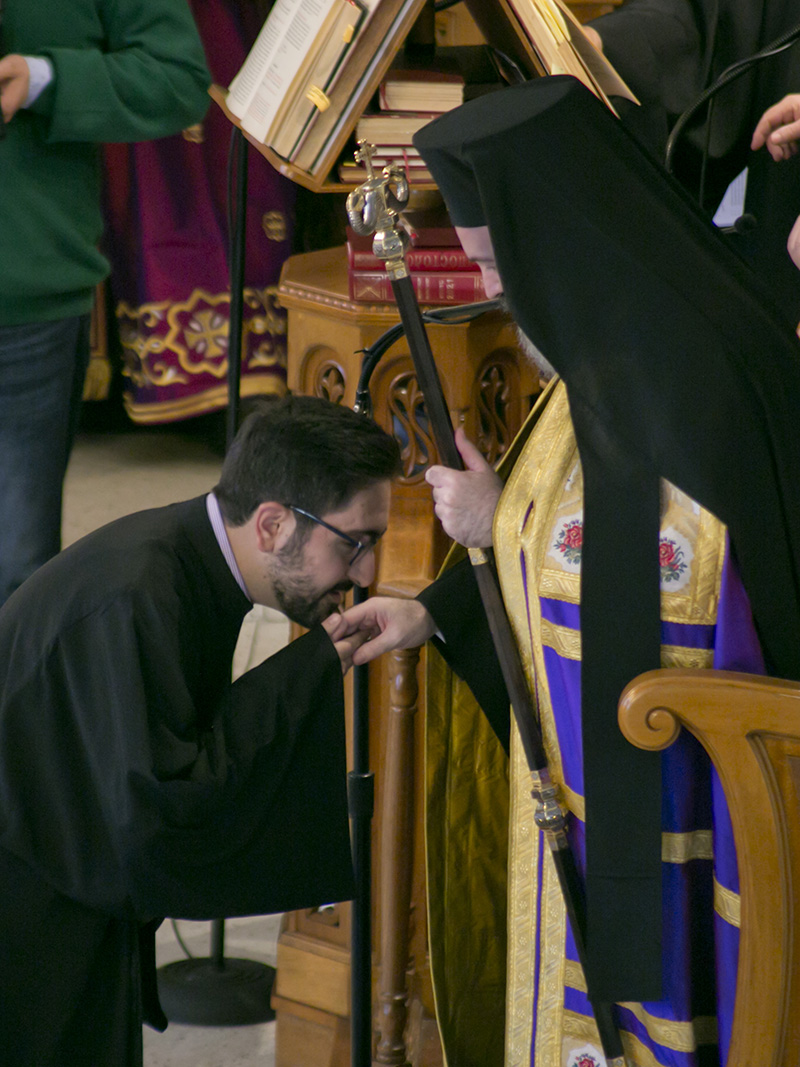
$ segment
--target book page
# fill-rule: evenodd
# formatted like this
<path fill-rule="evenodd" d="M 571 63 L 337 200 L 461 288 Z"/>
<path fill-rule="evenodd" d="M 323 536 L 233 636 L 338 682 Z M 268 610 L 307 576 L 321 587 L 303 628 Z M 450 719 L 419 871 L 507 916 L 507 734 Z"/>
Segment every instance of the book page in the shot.
<path fill-rule="evenodd" d="M 307 63 L 302 66 L 292 90 L 287 94 L 276 116 L 268 137 L 268 143 L 279 154 L 288 158 L 306 126 L 317 110 L 324 110 L 328 105 L 328 94 L 335 83 L 349 50 L 354 44 L 365 16 L 365 8 L 352 0 L 336 0 L 338 10 L 335 8 L 322 36 Z"/>
<path fill-rule="evenodd" d="M 226 104 L 229 110 L 238 117 L 242 115 L 256 91 L 263 72 L 284 36 L 296 4 L 296 0 L 276 0 L 271 13 L 263 25 L 243 65 L 230 84 Z"/>
<path fill-rule="evenodd" d="M 609 96 L 618 96 L 639 104 L 638 100 L 607 58 L 595 48 L 586 36 L 581 25 L 572 12 L 562 0 L 549 0 L 561 10 L 564 17 L 564 25 L 569 39 L 591 76 L 602 91 Z"/>
<path fill-rule="evenodd" d="M 566 38 L 558 20 L 553 17 L 552 10 L 543 6 L 538 0 L 509 0 L 509 4 L 518 18 L 523 30 L 538 56 L 547 73 L 574 73 L 574 71 L 565 69 L 563 60 L 559 58 L 559 45 L 564 43 Z"/>
<path fill-rule="evenodd" d="M 285 94 L 301 66 L 319 31 L 332 5 L 331 0 L 277 0 L 241 70 L 231 84 L 227 99 L 227 105 L 232 114 L 241 119 L 247 118 L 247 131 L 258 140 L 263 141 Z"/>
<path fill-rule="evenodd" d="M 348 62 L 331 95 L 331 107 L 324 113 L 317 115 L 313 124 L 307 129 L 293 154 L 295 164 L 309 172 L 320 166 L 324 157 L 329 156 L 328 164 L 334 166 L 336 152 L 331 148 L 339 142 L 337 152 L 342 147 L 349 127 L 355 126 L 355 119 L 365 106 L 368 86 L 377 86 L 380 76 L 389 66 L 389 50 L 397 45 L 402 29 L 410 28 L 412 17 L 417 15 L 423 6 L 422 0 L 380 0 L 361 34 L 353 54 L 352 62 Z"/>

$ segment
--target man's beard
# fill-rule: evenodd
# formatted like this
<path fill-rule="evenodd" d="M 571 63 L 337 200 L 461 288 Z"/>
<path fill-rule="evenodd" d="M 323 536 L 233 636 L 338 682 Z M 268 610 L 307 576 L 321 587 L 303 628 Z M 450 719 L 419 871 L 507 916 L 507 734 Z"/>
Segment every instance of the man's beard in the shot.
<path fill-rule="evenodd" d="M 557 375 L 557 372 L 526 334 L 522 330 L 515 321 L 514 326 L 519 346 L 523 353 L 531 364 L 536 368 L 544 380 L 549 380 Z M 501 305 L 504 311 L 513 319 L 506 298 L 501 296 Z"/>
<path fill-rule="evenodd" d="M 271 576 L 273 592 L 279 608 L 290 620 L 309 629 L 321 622 L 336 610 L 341 601 L 336 594 L 347 594 L 354 584 L 346 580 L 324 590 L 320 591 L 312 578 L 304 572 L 302 562 L 303 552 L 290 553 L 289 557 L 274 567 Z"/>
<path fill-rule="evenodd" d="M 542 379 L 548 381 L 557 375 L 555 368 L 550 364 L 526 334 L 515 324 L 518 344 L 524 354 L 530 363 L 532 363 L 539 372 Z"/>

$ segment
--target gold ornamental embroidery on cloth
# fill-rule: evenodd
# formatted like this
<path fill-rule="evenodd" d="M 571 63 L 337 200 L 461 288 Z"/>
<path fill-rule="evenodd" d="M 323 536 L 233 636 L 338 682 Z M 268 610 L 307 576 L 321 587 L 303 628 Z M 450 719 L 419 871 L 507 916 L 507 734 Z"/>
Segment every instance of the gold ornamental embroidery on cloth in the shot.
<path fill-rule="evenodd" d="M 572 604 L 580 603 L 580 554 L 582 518 L 582 478 L 564 385 L 557 384 L 506 484 L 495 519 L 494 542 L 503 594 L 530 684 L 537 678 L 536 694 L 550 770 L 572 812 L 583 819 L 583 799 L 565 785 L 546 677 L 543 647 L 553 648 L 562 658 L 580 661 L 580 632 L 541 619 L 540 596 Z M 544 856 L 542 911 L 539 931 L 532 883 L 539 862 L 525 759 L 512 721 L 512 798 L 509 875 L 509 946 L 506 1055 L 508 1067 L 530 1065 L 532 1029 L 530 991 L 534 987 L 537 931 L 541 948 L 535 1057 L 536 1067 L 559 1067 L 574 1038 L 598 1043 L 593 1021 L 564 1009 L 564 909 L 549 855 Z M 698 625 L 715 622 L 724 549 L 724 526 L 674 487 L 662 484 L 662 614 L 667 621 Z M 711 856 L 710 830 L 663 836 L 663 860 L 677 864 Z M 664 649 L 663 660 L 675 666 L 709 666 L 712 658 L 707 650 L 670 646 Z M 667 1033 L 668 1025 L 655 1018 L 646 1020 L 663 1038 L 674 1038 L 676 1048 L 698 1038 L 697 1029 Z M 634 1062 L 644 1067 L 655 1062 L 650 1051 L 626 1033 L 625 1042 Z M 730 895 L 717 891 L 717 909 L 723 897 L 730 913 Z"/>
<path fill-rule="evenodd" d="M 125 374 L 138 386 L 167 386 L 188 383 L 192 377 L 204 373 L 221 380 L 227 374 L 228 358 L 230 293 L 212 294 L 198 288 L 184 301 L 155 302 L 135 308 L 121 301 L 116 312 L 120 325 L 120 337 L 125 356 Z M 244 369 L 285 367 L 285 315 L 277 306 L 277 286 L 262 289 L 246 288 L 243 295 L 245 307 L 252 312 L 243 323 Z M 265 338 L 248 353 L 250 336 Z"/>

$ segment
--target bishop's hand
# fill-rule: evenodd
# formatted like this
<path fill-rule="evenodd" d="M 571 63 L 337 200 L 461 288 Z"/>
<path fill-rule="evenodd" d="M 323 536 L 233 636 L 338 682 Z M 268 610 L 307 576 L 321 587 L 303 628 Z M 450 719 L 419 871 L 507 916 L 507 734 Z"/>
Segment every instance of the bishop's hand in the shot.
<path fill-rule="evenodd" d="M 483 457 L 477 448 L 466 436 L 462 429 L 458 428 L 455 433 L 456 444 L 466 469 L 461 471 L 438 465 L 429 468 L 424 477 L 433 488 L 434 510 L 448 536 L 466 547 L 483 548 L 492 546 L 492 530 L 494 514 L 503 486 L 501 479 Z"/>

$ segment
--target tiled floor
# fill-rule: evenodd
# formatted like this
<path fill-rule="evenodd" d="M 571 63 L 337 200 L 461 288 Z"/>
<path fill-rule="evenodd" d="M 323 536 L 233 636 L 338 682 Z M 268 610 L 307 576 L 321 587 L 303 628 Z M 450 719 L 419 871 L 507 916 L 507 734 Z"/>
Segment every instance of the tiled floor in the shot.
<path fill-rule="evenodd" d="M 136 428 L 115 417 L 109 429 L 84 430 L 77 441 L 65 483 L 64 534 L 65 545 L 105 523 L 130 512 L 183 499 L 206 492 L 215 484 L 221 464 L 218 427 L 202 419 L 166 428 Z M 209 1027 L 171 1023 L 164 1035 L 145 1028 L 145 1067 L 274 1067 L 274 1023 L 232 1027 Z M 245 620 L 233 664 L 236 675 L 264 658 L 287 641 L 289 625 L 279 613 L 256 607 Z M 243 957 L 274 964 L 280 916 L 228 920 L 225 925 L 225 958 Z M 177 927 L 183 941 L 193 956 L 211 956 L 210 923 L 179 922 Z M 161 966 L 186 956 L 169 921 L 160 928 L 157 940 L 157 962 Z M 91 412 L 86 425 L 99 425 L 99 420 Z"/>

